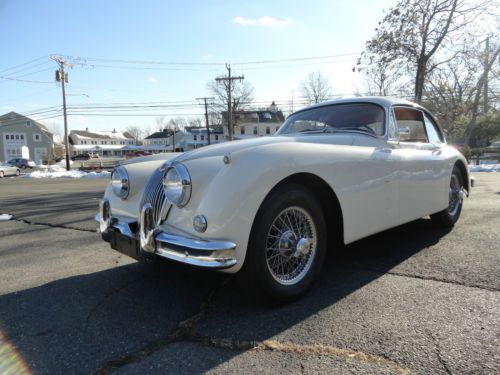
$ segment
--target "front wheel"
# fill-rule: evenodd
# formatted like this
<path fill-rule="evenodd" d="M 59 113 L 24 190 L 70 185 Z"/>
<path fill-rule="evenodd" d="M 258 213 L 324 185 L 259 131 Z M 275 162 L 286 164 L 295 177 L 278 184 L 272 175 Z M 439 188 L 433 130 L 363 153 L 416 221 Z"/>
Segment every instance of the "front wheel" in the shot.
<path fill-rule="evenodd" d="M 258 297 L 264 297 L 269 303 L 280 303 L 289 302 L 298 298 L 308 290 L 319 273 L 325 257 L 327 229 L 322 208 L 314 195 L 306 189 L 298 185 L 293 185 L 276 190 L 266 199 L 259 210 L 254 223 L 244 266 L 240 274 L 240 280 L 244 283 L 243 288 Z"/>
<path fill-rule="evenodd" d="M 430 216 L 433 222 L 440 226 L 448 227 L 452 227 L 458 220 L 460 216 L 463 204 L 464 195 L 464 191 L 463 178 L 461 172 L 456 165 L 453 169 L 450 181 L 449 192 L 449 204 L 446 209 Z"/>

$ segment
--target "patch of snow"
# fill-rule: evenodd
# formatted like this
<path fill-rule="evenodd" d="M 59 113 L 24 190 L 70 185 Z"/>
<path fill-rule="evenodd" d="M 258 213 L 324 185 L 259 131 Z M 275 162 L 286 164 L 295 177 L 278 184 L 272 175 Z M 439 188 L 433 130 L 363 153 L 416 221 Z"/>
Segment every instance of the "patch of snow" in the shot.
<path fill-rule="evenodd" d="M 13 216 L 8 214 L 0 214 L 0 222 L 3 221 L 8 221 L 13 219 Z"/>
<path fill-rule="evenodd" d="M 469 168 L 470 172 L 500 172 L 500 164 L 482 164 L 478 165 L 469 165 Z"/>
<path fill-rule="evenodd" d="M 109 178 L 111 173 L 112 172 L 107 171 L 95 172 L 86 172 L 78 170 L 74 170 L 66 171 L 66 169 L 60 166 L 51 166 L 44 170 L 38 170 L 24 176 L 26 178 L 38 178 L 36 179 L 45 178 L 71 178 L 75 179 L 86 178 L 93 178 L 91 179 L 100 178 Z"/>

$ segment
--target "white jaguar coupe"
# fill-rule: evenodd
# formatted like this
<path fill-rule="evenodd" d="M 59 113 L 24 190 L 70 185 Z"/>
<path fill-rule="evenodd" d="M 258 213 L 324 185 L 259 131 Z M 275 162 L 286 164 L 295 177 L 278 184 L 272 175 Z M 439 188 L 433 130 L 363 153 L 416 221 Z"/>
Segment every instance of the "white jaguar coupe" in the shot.
<path fill-rule="evenodd" d="M 103 238 L 114 249 L 137 259 L 165 258 L 198 267 L 217 269 L 229 273 L 238 273 L 246 288 L 277 302 L 286 302 L 297 298 L 307 291 L 319 273 L 326 253 L 339 243 L 348 243 L 428 215 L 439 225 L 453 226 L 460 216 L 464 196 L 468 195 L 472 185 L 465 158 L 454 148 L 447 145 L 443 133 L 434 117 L 419 105 L 404 100 L 377 97 L 329 101 L 308 107 L 289 116 L 276 135 L 203 147 L 190 152 L 155 155 L 130 160 L 114 170 L 96 218 Z"/>

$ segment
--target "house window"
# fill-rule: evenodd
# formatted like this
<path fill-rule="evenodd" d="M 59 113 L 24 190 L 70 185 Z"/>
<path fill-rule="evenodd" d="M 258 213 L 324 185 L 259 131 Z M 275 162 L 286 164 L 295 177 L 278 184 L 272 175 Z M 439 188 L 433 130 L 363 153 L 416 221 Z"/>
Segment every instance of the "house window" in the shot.
<path fill-rule="evenodd" d="M 5 135 L 5 139 L 8 140 L 10 139 L 10 137 L 7 133 L 7 135 Z"/>
<path fill-rule="evenodd" d="M 31 127 L 32 125 L 31 121 L 27 120 L 29 121 L 26 121 L 26 127 Z"/>
<path fill-rule="evenodd" d="M 266 134 L 270 134 L 270 127 L 268 126 L 266 126 Z"/>
<path fill-rule="evenodd" d="M 217 135 L 215 135 L 215 140 L 218 141 L 219 140 L 219 136 Z"/>
<path fill-rule="evenodd" d="M 258 134 L 258 130 L 257 126 L 254 126 L 253 129 L 253 134 L 256 135 Z"/>
<path fill-rule="evenodd" d="M 245 127 L 243 126 L 241 127 L 240 128 L 240 134 L 243 135 L 245 134 Z"/>
<path fill-rule="evenodd" d="M 201 135 L 201 141 L 204 141 L 204 135 Z"/>
<path fill-rule="evenodd" d="M 279 132 L 278 131 L 280 127 L 278 126 L 277 127 L 276 125 L 275 132 Z"/>
<path fill-rule="evenodd" d="M 194 141 L 198 140 L 197 139 L 197 137 L 195 134 L 193 137 Z"/>
<path fill-rule="evenodd" d="M 19 135 L 16 134 L 15 137 L 16 140 L 19 140 Z"/>
<path fill-rule="evenodd" d="M 21 134 L 20 137 L 21 140 L 24 140 L 24 134 Z"/>

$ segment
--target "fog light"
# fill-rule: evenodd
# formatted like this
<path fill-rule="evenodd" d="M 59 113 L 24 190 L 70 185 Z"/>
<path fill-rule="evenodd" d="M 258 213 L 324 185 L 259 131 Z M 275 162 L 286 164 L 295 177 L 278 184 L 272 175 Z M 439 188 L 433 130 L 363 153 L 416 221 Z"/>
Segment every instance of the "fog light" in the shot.
<path fill-rule="evenodd" d="M 207 221 L 204 215 L 198 215 L 194 217 L 193 222 L 193 226 L 196 231 L 202 233 L 206 231 L 207 227 Z"/>

